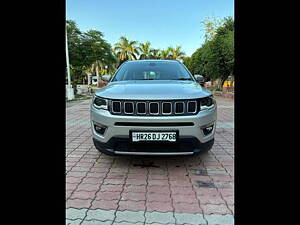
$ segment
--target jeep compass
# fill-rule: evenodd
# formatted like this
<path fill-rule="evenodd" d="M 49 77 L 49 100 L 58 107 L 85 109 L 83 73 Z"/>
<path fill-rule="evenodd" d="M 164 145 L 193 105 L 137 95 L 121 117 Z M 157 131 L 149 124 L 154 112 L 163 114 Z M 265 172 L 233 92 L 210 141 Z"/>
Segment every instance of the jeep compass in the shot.
<path fill-rule="evenodd" d="M 211 92 L 196 81 L 204 78 L 200 75 L 193 76 L 183 64 L 176 60 L 137 60 L 135 61 L 127 61 L 120 66 L 107 85 L 96 92 L 91 103 L 90 115 L 94 146 L 101 152 L 111 155 L 188 155 L 210 150 L 213 145 L 216 124 L 217 110 L 216 102 Z"/>

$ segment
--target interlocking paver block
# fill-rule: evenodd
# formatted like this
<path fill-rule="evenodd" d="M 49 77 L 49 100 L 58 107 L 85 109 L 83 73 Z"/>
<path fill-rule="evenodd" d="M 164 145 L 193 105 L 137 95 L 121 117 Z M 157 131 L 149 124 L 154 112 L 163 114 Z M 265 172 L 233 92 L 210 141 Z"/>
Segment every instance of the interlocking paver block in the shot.
<path fill-rule="evenodd" d="M 206 214 L 223 214 L 221 215 L 227 214 L 231 214 L 230 210 L 229 210 L 225 204 L 217 204 L 219 205 L 211 204 L 201 204 L 201 208 L 203 209 L 203 213 Z"/>
<path fill-rule="evenodd" d="M 226 223 L 231 217 L 223 217 L 219 214 L 234 214 L 234 141 L 233 100 L 216 97 L 218 104 L 218 117 L 214 147 L 207 153 L 196 156 L 179 158 L 175 157 L 158 158 L 152 157 L 121 157 L 108 156 L 101 153 L 94 147 L 90 127 L 89 114 L 90 100 L 81 101 L 67 104 L 66 137 L 66 188 L 67 208 L 90 210 L 102 210 L 106 212 L 117 209 L 123 213 L 129 212 L 138 213 L 147 211 L 147 216 L 150 212 L 181 214 L 189 213 L 191 222 L 186 221 L 185 225 L 195 224 L 192 218 L 196 215 L 204 213 L 206 217 L 212 219 L 212 223 Z M 98 219 L 88 220 L 84 216 L 84 223 L 79 219 L 67 219 L 67 223 L 78 224 L 109 224 L 113 223 L 121 225 L 132 224 L 138 225 L 143 224 L 160 225 L 165 224 L 161 221 L 156 221 L 152 223 L 147 222 L 145 216 L 143 222 L 121 221 L 110 221 L 102 222 Z M 196 181 L 212 182 L 217 188 L 198 187 L 192 184 Z M 176 225 L 180 223 L 180 218 L 176 221 Z"/>
<path fill-rule="evenodd" d="M 118 210 L 122 211 L 126 210 L 133 211 L 144 211 L 146 207 L 145 201 L 135 201 L 128 200 L 124 201 L 120 201 L 119 203 L 119 207 Z"/>
<path fill-rule="evenodd" d="M 79 209 L 84 208 L 89 208 L 91 204 L 92 200 L 90 199 L 68 199 L 66 204 L 67 208 L 75 208 Z"/>
<path fill-rule="evenodd" d="M 173 208 L 171 202 L 146 202 L 146 207 L 147 211 L 151 211 L 166 212 L 172 212 L 173 210 Z"/>
<path fill-rule="evenodd" d="M 83 225 L 112 225 L 113 221 L 106 221 L 90 220 L 85 220 L 80 224 Z"/>
<path fill-rule="evenodd" d="M 81 225 L 79 224 L 83 221 L 81 219 L 71 220 L 67 219 L 66 221 L 66 225 Z"/>
<path fill-rule="evenodd" d="M 145 222 L 144 211 L 132 212 L 134 211 L 117 211 L 116 216 L 115 222 L 133 222 L 133 223 L 140 222 Z"/>
<path fill-rule="evenodd" d="M 206 225 L 206 221 L 203 216 L 203 214 L 199 214 L 181 213 L 174 213 L 174 217 L 176 218 L 176 224 L 191 224 L 195 225 L 204 224 Z"/>
<path fill-rule="evenodd" d="M 208 221 L 208 225 L 234 225 L 234 217 L 231 215 L 218 215 L 214 214 L 212 215 L 204 215 L 205 219 Z"/>
<path fill-rule="evenodd" d="M 113 221 L 115 216 L 115 210 L 108 210 L 94 209 L 96 210 L 91 209 L 87 211 L 87 218 L 86 216 L 85 220 L 93 220 L 106 221 L 108 220 Z"/>
<path fill-rule="evenodd" d="M 159 223 L 145 223 L 145 225 L 175 225 L 175 223 L 169 223 L 165 224 Z M 178 225 L 177 223 L 176 225 Z"/>
<path fill-rule="evenodd" d="M 135 223 L 127 222 L 114 222 L 113 225 L 144 225 L 144 223 L 142 222 Z M 160 223 L 159 225 L 161 225 Z"/>
<path fill-rule="evenodd" d="M 109 210 L 113 210 L 117 209 L 118 205 L 118 203 L 117 205 L 118 200 L 94 200 L 92 203 L 91 209 L 98 209 Z"/>
<path fill-rule="evenodd" d="M 163 223 L 161 224 L 175 223 L 175 219 L 172 212 L 168 212 L 164 213 L 160 212 L 146 212 L 145 215 L 146 219 L 146 223 Z"/>
<path fill-rule="evenodd" d="M 66 210 L 66 218 L 72 220 L 79 219 L 83 219 L 85 216 L 87 209 L 81 209 L 69 208 L 67 209 Z"/>

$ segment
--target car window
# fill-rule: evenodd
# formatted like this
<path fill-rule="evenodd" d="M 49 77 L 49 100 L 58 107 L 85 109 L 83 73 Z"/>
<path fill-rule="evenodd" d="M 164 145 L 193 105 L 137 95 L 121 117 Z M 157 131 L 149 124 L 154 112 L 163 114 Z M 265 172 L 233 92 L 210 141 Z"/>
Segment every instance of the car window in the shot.
<path fill-rule="evenodd" d="M 137 63 L 125 63 L 119 70 L 113 78 L 112 82 L 116 81 L 137 80 L 176 80 L 180 79 L 187 80 L 192 80 L 192 78 L 188 71 L 181 64 L 177 62 L 139 62 Z"/>

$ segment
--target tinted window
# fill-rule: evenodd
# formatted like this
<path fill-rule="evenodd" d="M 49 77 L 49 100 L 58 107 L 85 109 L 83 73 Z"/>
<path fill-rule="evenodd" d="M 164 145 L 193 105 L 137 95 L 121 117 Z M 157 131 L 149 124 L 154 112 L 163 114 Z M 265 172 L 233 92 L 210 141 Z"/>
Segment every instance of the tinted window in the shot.
<path fill-rule="evenodd" d="M 125 63 L 120 69 L 117 73 L 112 81 L 139 80 L 192 80 L 191 76 L 188 72 L 184 67 L 184 66 L 177 62 L 140 62 L 136 63 Z"/>

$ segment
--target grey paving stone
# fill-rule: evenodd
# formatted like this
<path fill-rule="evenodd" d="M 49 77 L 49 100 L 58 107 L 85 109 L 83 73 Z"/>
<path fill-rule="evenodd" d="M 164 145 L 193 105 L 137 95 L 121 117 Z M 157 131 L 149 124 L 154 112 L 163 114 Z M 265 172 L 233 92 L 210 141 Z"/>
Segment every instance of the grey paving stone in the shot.
<path fill-rule="evenodd" d="M 234 128 L 234 123 L 232 122 L 217 122 L 217 123 L 216 127 L 219 128 Z"/>
<path fill-rule="evenodd" d="M 69 219 L 73 220 L 78 219 L 83 219 L 85 216 L 87 209 L 81 209 L 70 208 L 66 209 L 66 218 Z"/>
<path fill-rule="evenodd" d="M 143 222 L 145 221 L 144 212 L 142 211 L 137 212 L 131 211 L 117 211 L 116 216 L 115 222 L 131 222 L 135 223 L 138 222 Z"/>
<path fill-rule="evenodd" d="M 174 213 L 174 215 L 176 219 L 176 224 L 187 224 L 200 225 L 204 224 L 206 225 L 206 221 L 203 216 L 203 214 L 199 214 L 181 213 Z"/>
<path fill-rule="evenodd" d="M 231 215 L 230 214 L 224 215 L 210 214 L 212 215 L 204 215 L 205 219 L 208 221 L 208 225 L 234 225 L 234 217 Z"/>
<path fill-rule="evenodd" d="M 112 225 L 113 221 L 106 221 L 90 220 L 85 220 L 80 224 L 83 225 Z"/>
<path fill-rule="evenodd" d="M 175 223 L 175 219 L 173 215 L 173 212 L 165 212 L 167 213 L 159 212 L 146 212 L 145 216 L 146 218 L 146 223 L 160 223 L 162 224 Z"/>
<path fill-rule="evenodd" d="M 144 225 L 144 223 L 142 222 L 133 223 L 129 222 L 114 222 L 113 225 Z"/>
<path fill-rule="evenodd" d="M 161 223 L 145 223 L 145 225 L 177 225 L 174 223 L 169 223 L 165 224 Z"/>
<path fill-rule="evenodd" d="M 115 210 L 108 210 L 94 209 L 96 210 L 91 209 L 87 211 L 87 218 L 86 216 L 85 220 L 95 220 L 104 221 L 108 220 L 113 221 L 115 216 L 115 214 L 114 216 Z"/>
<path fill-rule="evenodd" d="M 81 219 L 71 220 L 67 219 L 66 221 L 66 225 L 80 225 L 80 224 L 82 220 Z"/>

